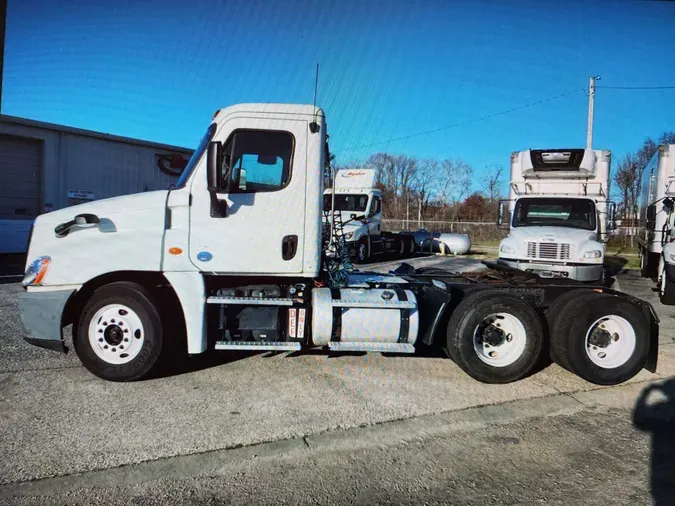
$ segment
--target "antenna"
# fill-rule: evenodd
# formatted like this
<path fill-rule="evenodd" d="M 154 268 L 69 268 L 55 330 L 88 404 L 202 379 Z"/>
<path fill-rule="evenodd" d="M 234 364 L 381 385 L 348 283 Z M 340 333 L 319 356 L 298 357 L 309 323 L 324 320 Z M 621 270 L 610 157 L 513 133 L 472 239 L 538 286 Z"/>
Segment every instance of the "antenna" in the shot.
<path fill-rule="evenodd" d="M 314 96 L 313 101 L 314 117 L 314 121 L 309 125 L 311 133 L 317 133 L 319 130 L 319 126 L 316 121 L 317 114 L 316 109 L 316 102 L 318 91 L 319 67 L 319 62 L 316 66 L 315 81 Z"/>

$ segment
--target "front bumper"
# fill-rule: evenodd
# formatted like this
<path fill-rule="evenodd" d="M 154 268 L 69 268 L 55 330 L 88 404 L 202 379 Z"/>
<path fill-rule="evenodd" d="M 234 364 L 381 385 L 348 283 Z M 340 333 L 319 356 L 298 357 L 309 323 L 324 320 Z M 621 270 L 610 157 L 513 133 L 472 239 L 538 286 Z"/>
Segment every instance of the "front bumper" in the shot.
<path fill-rule="evenodd" d="M 504 259 L 498 259 L 496 263 L 512 268 L 533 273 L 538 275 L 543 278 L 554 278 L 571 279 L 583 282 L 591 282 L 601 280 L 603 273 L 603 264 L 579 265 L 562 265 L 538 263 L 518 260 Z"/>
<path fill-rule="evenodd" d="M 24 340 L 30 344 L 40 347 L 63 352 L 67 352 L 62 335 L 62 319 L 63 311 L 67 302 L 75 290 L 70 288 L 69 290 L 47 291 L 29 291 L 21 293 L 19 300 L 19 310 Z"/>

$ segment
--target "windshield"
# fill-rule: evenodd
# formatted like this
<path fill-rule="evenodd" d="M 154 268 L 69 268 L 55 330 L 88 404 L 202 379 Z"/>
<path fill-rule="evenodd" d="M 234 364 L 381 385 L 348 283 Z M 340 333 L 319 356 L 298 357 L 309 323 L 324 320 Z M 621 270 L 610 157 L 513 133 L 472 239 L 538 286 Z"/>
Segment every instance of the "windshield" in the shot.
<path fill-rule="evenodd" d="M 368 195 L 364 194 L 335 194 L 335 202 L 336 210 L 341 211 L 346 211 L 365 212 L 368 204 Z M 324 210 L 331 210 L 331 201 L 332 197 L 329 193 L 324 196 Z"/>
<path fill-rule="evenodd" d="M 206 148 L 206 147 L 213 137 L 217 128 L 217 123 L 213 123 L 208 127 L 207 131 L 200 141 L 197 147 L 178 180 L 176 184 L 175 188 L 180 188 L 184 187 L 191 174 Z"/>
<path fill-rule="evenodd" d="M 559 226 L 591 230 L 595 230 L 595 206 L 592 200 L 584 199 L 547 198 L 525 198 L 519 200 L 516 204 L 513 221 L 513 227 L 526 226 Z"/>

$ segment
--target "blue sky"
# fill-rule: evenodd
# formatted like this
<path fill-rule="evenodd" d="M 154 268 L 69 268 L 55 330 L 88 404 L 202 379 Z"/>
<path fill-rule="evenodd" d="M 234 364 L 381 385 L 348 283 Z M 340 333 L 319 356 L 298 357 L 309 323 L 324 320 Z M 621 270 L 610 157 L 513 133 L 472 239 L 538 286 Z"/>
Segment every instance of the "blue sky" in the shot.
<path fill-rule="evenodd" d="M 507 168 L 511 151 L 530 148 L 585 146 L 588 77 L 601 74 L 598 86 L 674 86 L 675 3 L 640 1 L 423 1 L 271 1 L 97 0 L 8 0 L 2 113 L 194 148 L 216 109 L 238 102 L 312 102 L 316 62 L 321 64 L 318 104 L 327 111 L 332 148 L 340 162 L 363 158 L 378 150 L 419 156 L 461 158 L 475 166 L 477 185 L 485 165 L 500 164 Z M 596 97 L 594 148 L 612 149 L 615 160 L 640 146 L 644 137 L 675 129 L 675 90 L 619 90 L 599 88 Z M 481 121 L 470 120 L 575 90 L 572 95 Z M 461 126 L 387 143 L 381 141 L 466 122 Z"/>

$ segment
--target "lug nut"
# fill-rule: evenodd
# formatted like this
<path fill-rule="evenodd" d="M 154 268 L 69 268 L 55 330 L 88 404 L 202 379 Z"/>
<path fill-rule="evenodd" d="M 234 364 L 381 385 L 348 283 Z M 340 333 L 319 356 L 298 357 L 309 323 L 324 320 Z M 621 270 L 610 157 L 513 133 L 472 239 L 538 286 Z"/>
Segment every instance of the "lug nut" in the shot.
<path fill-rule="evenodd" d="M 613 336 L 612 335 L 614 341 L 618 341 L 620 337 L 618 333 L 614 333 Z"/>
<path fill-rule="evenodd" d="M 488 353 L 489 357 L 494 358 L 497 356 L 497 352 L 496 351 L 492 351 Z"/>
<path fill-rule="evenodd" d="M 512 334 L 508 334 L 506 337 L 506 341 L 509 342 L 510 342 L 514 339 L 513 338 Z"/>
<path fill-rule="evenodd" d="M 604 359 L 606 357 L 606 353 L 602 352 L 601 352 L 597 354 L 600 359 Z"/>

